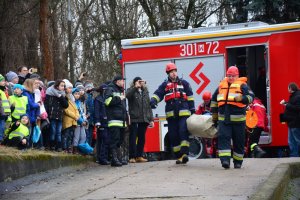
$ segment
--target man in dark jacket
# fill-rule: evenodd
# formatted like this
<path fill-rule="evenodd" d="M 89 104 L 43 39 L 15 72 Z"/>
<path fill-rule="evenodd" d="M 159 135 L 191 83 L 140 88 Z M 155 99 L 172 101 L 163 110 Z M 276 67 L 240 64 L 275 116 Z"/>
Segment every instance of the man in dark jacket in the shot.
<path fill-rule="evenodd" d="M 105 100 L 104 93 L 108 86 L 106 84 L 102 84 L 98 89 L 99 95 L 95 98 L 94 103 L 94 122 L 97 129 L 97 158 L 98 163 L 102 165 L 109 165 L 110 163 L 108 160 L 109 141 L 108 126 L 106 110 L 105 105 Z"/>
<path fill-rule="evenodd" d="M 118 159 L 117 152 L 123 142 L 124 136 L 124 131 L 126 127 L 126 120 L 127 116 L 126 105 L 126 99 L 123 93 L 124 91 L 124 79 L 120 76 L 116 76 L 110 84 L 109 84 L 107 89 L 104 94 L 105 98 L 105 102 L 108 121 L 108 125 L 110 137 L 110 150 L 112 155 L 111 166 L 119 167 L 123 164 L 128 164 L 124 162 L 121 163 Z"/>
<path fill-rule="evenodd" d="M 290 83 L 288 87 L 288 92 L 289 90 L 290 96 L 288 103 L 284 100 L 281 101 L 280 104 L 284 105 L 286 109 L 285 108 L 284 116 L 286 123 L 287 121 L 288 127 L 288 142 L 290 150 L 290 157 L 299 157 L 300 135 L 300 92 L 299 88 L 296 83 Z"/>
<path fill-rule="evenodd" d="M 145 135 L 147 128 L 149 124 L 153 127 L 153 115 L 152 110 L 150 106 L 150 99 L 148 90 L 146 86 L 146 82 L 140 77 L 135 77 L 131 86 L 126 92 L 126 96 L 128 100 L 130 120 L 131 124 L 130 124 L 129 147 L 129 163 L 142 162 L 147 162 L 147 159 L 143 158 L 143 152 L 145 141 Z"/>

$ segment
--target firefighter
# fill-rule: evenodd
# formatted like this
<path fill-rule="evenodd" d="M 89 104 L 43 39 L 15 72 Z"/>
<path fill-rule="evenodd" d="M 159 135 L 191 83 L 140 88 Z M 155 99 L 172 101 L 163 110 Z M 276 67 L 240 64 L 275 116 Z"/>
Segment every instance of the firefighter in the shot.
<path fill-rule="evenodd" d="M 200 104 L 197 109 L 195 114 L 201 115 L 205 114 L 209 113 L 207 114 L 211 113 L 210 104 L 212 95 L 210 91 L 204 91 L 203 96 L 202 94 L 203 103 Z"/>
<path fill-rule="evenodd" d="M 237 66 L 232 66 L 227 69 L 226 76 L 220 83 L 219 86 L 214 93 L 212 97 L 211 106 L 212 115 L 214 123 L 218 123 L 218 151 L 221 163 L 223 168 L 228 169 L 230 168 L 231 149 L 231 138 L 233 142 L 233 158 L 234 168 L 241 168 L 243 160 L 244 153 L 245 135 L 245 122 L 246 108 L 248 104 L 252 102 L 254 97 L 253 94 L 250 94 L 248 89 L 246 77 L 239 77 L 239 72 Z"/>
<path fill-rule="evenodd" d="M 175 164 L 184 164 L 188 162 L 189 146 L 188 138 L 189 134 L 187 128 L 186 120 L 191 114 L 195 113 L 194 101 L 193 94 L 190 84 L 184 79 L 178 78 L 177 73 L 177 66 L 173 63 L 168 63 L 165 70 L 169 77 L 158 87 L 151 99 L 150 104 L 153 109 L 155 109 L 160 101 L 164 98 L 166 103 L 165 109 L 168 126 L 168 135 L 171 146 L 175 155 L 177 159 Z"/>
<path fill-rule="evenodd" d="M 116 167 L 120 167 L 126 163 L 118 159 L 118 150 L 123 142 L 124 138 L 124 133 L 126 126 L 127 111 L 126 110 L 126 101 L 125 97 L 123 93 L 124 89 L 124 79 L 120 76 L 116 76 L 113 80 L 108 86 L 104 93 L 106 109 L 108 121 L 108 125 L 110 137 L 110 150 L 112 157 L 111 162 L 111 166 Z"/>
<path fill-rule="evenodd" d="M 265 156 L 266 152 L 260 148 L 258 144 L 261 134 L 262 131 L 264 131 L 268 132 L 268 120 L 265 106 L 259 98 L 255 97 L 253 101 L 254 102 L 250 104 L 250 108 L 255 112 L 258 118 L 258 121 L 256 127 L 254 128 L 252 133 L 250 133 L 249 140 L 250 149 L 252 158 L 260 158 Z"/>

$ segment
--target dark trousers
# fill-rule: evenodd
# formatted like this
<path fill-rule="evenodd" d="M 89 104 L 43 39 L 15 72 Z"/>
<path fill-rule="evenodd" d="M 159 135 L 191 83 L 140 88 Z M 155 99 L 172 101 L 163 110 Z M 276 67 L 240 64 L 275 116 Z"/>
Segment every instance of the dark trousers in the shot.
<path fill-rule="evenodd" d="M 255 143 L 258 144 L 259 142 L 259 138 L 260 140 L 261 133 L 263 130 L 263 129 L 259 127 L 255 127 L 257 128 L 254 128 L 252 133 L 249 133 L 249 146 L 250 146 Z"/>
<path fill-rule="evenodd" d="M 108 153 L 109 149 L 110 139 L 108 131 L 108 128 L 100 127 L 102 128 L 97 129 L 97 160 L 100 162 L 109 160 L 108 159 Z"/>
<path fill-rule="evenodd" d="M 227 155 L 223 153 L 225 152 L 229 153 L 231 150 L 231 138 L 233 142 L 233 158 L 234 162 L 238 163 L 242 163 L 244 154 L 245 136 L 245 123 L 226 123 L 223 121 L 219 121 L 218 126 L 218 145 L 219 155 L 221 162 L 225 160 L 230 160 L 231 155 Z"/>
<path fill-rule="evenodd" d="M 149 124 L 144 122 L 140 122 L 142 123 L 133 123 L 130 125 L 129 144 L 129 156 L 130 160 L 131 158 L 142 157 L 145 143 L 145 135 L 147 128 Z"/>
<path fill-rule="evenodd" d="M 26 142 L 25 146 L 23 143 L 22 145 L 22 138 L 20 137 L 14 137 L 10 139 L 6 138 L 5 139 L 2 144 L 13 147 L 17 147 L 20 150 L 27 148 L 27 145 L 28 141 L 26 138 Z"/>
<path fill-rule="evenodd" d="M 64 129 L 62 133 L 62 148 L 65 150 L 67 150 L 71 148 L 73 140 L 74 131 L 74 127 L 69 127 L 65 129 Z"/>
<path fill-rule="evenodd" d="M 182 117 L 172 118 L 172 117 L 167 119 L 168 123 L 168 136 L 171 147 L 172 147 L 176 157 L 178 158 L 182 156 L 183 154 L 187 154 L 188 156 L 189 150 L 189 145 L 187 144 L 189 136 L 189 134 L 187 128 L 186 119 L 189 117 Z"/>
<path fill-rule="evenodd" d="M 124 130 L 126 129 L 119 127 L 109 127 L 110 141 L 110 147 L 109 145 L 110 150 L 114 150 L 115 149 L 120 148 L 121 144 L 123 143 L 124 137 Z"/>

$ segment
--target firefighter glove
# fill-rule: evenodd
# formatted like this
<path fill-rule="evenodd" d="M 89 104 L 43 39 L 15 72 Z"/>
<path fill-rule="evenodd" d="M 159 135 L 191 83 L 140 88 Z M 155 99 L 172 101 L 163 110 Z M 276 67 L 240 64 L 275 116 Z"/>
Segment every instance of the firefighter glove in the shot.
<path fill-rule="evenodd" d="M 239 95 L 235 97 L 234 96 L 234 100 L 237 102 L 241 102 L 243 97 L 242 95 Z"/>
<path fill-rule="evenodd" d="M 152 109 L 156 109 L 157 105 L 157 101 L 156 100 L 152 98 L 150 102 L 150 105 Z"/>
<path fill-rule="evenodd" d="M 217 122 L 218 120 L 218 114 L 216 113 L 212 113 L 212 118 L 213 122 Z"/>

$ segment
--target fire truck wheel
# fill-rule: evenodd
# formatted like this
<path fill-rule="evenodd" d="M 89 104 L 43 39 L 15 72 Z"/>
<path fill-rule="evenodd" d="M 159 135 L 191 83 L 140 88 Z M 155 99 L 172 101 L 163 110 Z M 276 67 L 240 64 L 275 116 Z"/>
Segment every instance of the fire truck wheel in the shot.
<path fill-rule="evenodd" d="M 190 160 L 201 158 L 205 158 L 206 157 L 205 152 L 205 146 L 203 141 L 200 137 L 194 136 L 190 136 L 189 139 L 190 147 L 189 152 L 189 156 Z"/>

